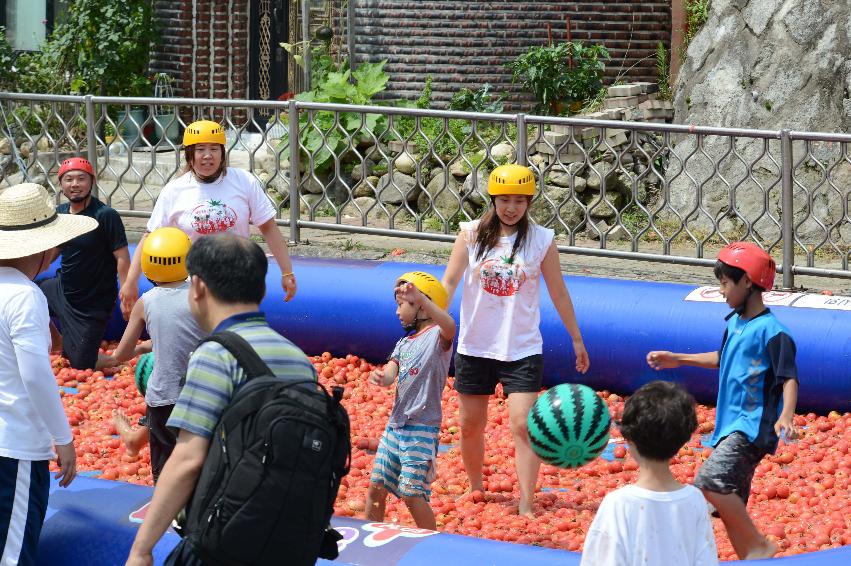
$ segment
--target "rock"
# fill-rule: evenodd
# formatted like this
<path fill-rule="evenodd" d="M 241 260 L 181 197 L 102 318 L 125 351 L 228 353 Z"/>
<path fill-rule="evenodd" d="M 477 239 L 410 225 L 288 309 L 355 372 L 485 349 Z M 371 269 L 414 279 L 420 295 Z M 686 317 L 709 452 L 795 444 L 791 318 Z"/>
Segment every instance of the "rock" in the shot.
<path fill-rule="evenodd" d="M 576 230 L 585 220 L 585 211 L 582 205 L 573 197 L 569 188 L 553 185 L 546 185 L 542 194 L 535 198 L 530 208 L 529 215 L 540 225 L 554 229 L 558 233 L 565 233 Z"/>
<path fill-rule="evenodd" d="M 311 175 L 306 178 L 302 177 L 301 183 L 299 185 L 301 194 L 315 194 L 320 195 L 324 193 L 328 184 L 328 179 L 317 179 L 315 176 Z"/>
<path fill-rule="evenodd" d="M 272 174 L 262 170 L 258 175 L 258 179 L 261 183 L 261 184 L 268 193 L 273 191 L 285 199 L 289 197 L 289 179 L 279 174 Z"/>
<path fill-rule="evenodd" d="M 465 179 L 462 190 L 464 195 L 476 204 L 482 206 L 491 200 L 487 192 L 488 188 L 488 178 L 490 172 L 481 168 L 477 170 L 476 175 L 470 175 Z"/>
<path fill-rule="evenodd" d="M 603 219 L 611 219 L 616 217 L 616 210 L 623 209 L 624 199 L 622 194 L 618 192 L 607 192 L 604 199 L 597 195 L 587 201 L 586 202 L 590 216 L 594 218 Z"/>
<path fill-rule="evenodd" d="M 645 92 L 641 85 L 635 84 L 626 84 L 622 85 L 617 85 L 608 87 L 607 92 L 608 97 L 628 97 L 646 93 Z"/>
<path fill-rule="evenodd" d="M 280 170 L 289 169 L 289 161 L 284 154 L 279 154 L 278 157 L 279 164 L 277 169 L 275 165 L 276 157 L 276 152 L 267 145 L 264 144 L 259 147 L 253 155 L 255 171 L 259 170 L 274 173 Z"/>
<path fill-rule="evenodd" d="M 573 183 L 574 189 L 577 193 L 583 192 L 586 188 L 587 183 L 585 178 L 557 171 L 558 172 L 551 172 L 547 179 L 547 183 L 561 187 L 570 187 L 571 183 Z"/>
<path fill-rule="evenodd" d="M 851 4 L 847 2 L 815 2 L 808 0 L 715 0 L 709 4 L 709 18 L 691 42 L 681 68 L 674 91 L 674 122 L 775 130 L 783 128 L 819 132 L 847 132 L 851 127 L 851 58 Z M 677 142 L 667 173 L 671 207 L 682 215 L 700 207 L 706 211 L 690 218 L 690 227 L 711 231 L 713 219 L 733 215 L 756 224 L 758 233 L 777 233 L 778 227 L 766 215 L 779 213 L 779 168 L 770 162 L 780 163 L 780 143 L 772 142 L 764 155 L 763 139 L 735 138 L 736 158 L 720 159 L 729 149 L 728 137 L 707 136 L 699 153 L 710 155 L 711 159 L 694 155 L 683 168 L 677 163 L 696 150 L 695 136 L 688 136 Z M 814 195 L 811 213 L 825 214 L 818 220 L 830 227 L 830 218 L 843 218 L 841 199 L 825 195 L 826 200 Z M 825 231 L 814 222 L 806 222 L 796 229 L 803 245 L 820 243 Z M 826 170 L 842 159 L 839 151 L 816 143 L 811 148 Z M 811 205 L 804 190 L 795 190 L 794 203 L 795 218 L 804 218 Z M 806 166 L 794 168 L 796 186 L 816 187 Z M 735 211 L 727 210 L 732 200 L 728 186 L 736 186 Z M 796 163 L 806 148 L 796 143 L 793 149 Z M 776 185 L 770 192 L 766 207 L 765 190 Z M 842 236 L 839 246 L 851 243 Z"/>
<path fill-rule="evenodd" d="M 621 225 L 617 225 L 610 230 L 606 236 L 607 240 L 621 241 L 626 240 L 630 240 L 631 237 L 627 230 Z"/>
<path fill-rule="evenodd" d="M 474 217 L 478 215 L 479 203 L 464 192 L 463 186 L 452 176 L 444 174 L 433 177 L 425 189 L 419 196 L 417 200 L 417 210 L 422 213 L 438 211 L 446 219 L 451 218 L 463 208 L 469 215 Z"/>
<path fill-rule="evenodd" d="M 470 174 L 470 169 L 467 163 L 462 160 L 458 160 L 449 165 L 449 172 L 454 176 L 458 178 L 464 178 Z"/>
<path fill-rule="evenodd" d="M 7 155 L 11 155 L 11 143 L 9 139 L 5 137 L 0 140 L 0 154 Z"/>
<path fill-rule="evenodd" d="M 360 181 L 353 189 L 352 194 L 355 199 L 359 198 L 368 197 L 374 197 L 375 193 L 375 189 L 377 185 L 377 177 L 375 183 L 372 183 L 368 180 L 374 177 L 370 177 L 366 180 Z"/>
<path fill-rule="evenodd" d="M 539 153 L 534 153 L 527 158 L 530 164 L 542 169 L 549 165 L 550 161 L 549 156 Z"/>
<path fill-rule="evenodd" d="M 395 158 L 394 165 L 395 169 L 400 172 L 409 175 L 413 174 L 416 170 L 417 162 L 412 155 L 406 152 L 399 155 Z"/>
<path fill-rule="evenodd" d="M 516 159 L 516 152 L 514 148 L 510 143 L 502 142 L 497 144 L 491 148 L 491 155 L 495 161 L 505 163 L 513 163 Z"/>
<path fill-rule="evenodd" d="M 605 178 L 607 192 L 612 192 L 623 189 L 622 182 L 618 177 L 618 170 L 614 164 L 606 161 L 601 161 L 591 165 L 586 171 L 587 175 L 587 189 L 594 191 L 600 191 L 602 182 Z"/>
<path fill-rule="evenodd" d="M 342 209 L 342 214 L 353 216 L 357 218 L 368 217 L 376 214 L 376 209 L 373 209 L 377 203 L 376 199 L 369 197 L 359 197 L 354 199 Z"/>
<path fill-rule="evenodd" d="M 394 171 L 393 173 L 382 176 L 379 181 L 377 187 L 378 200 L 385 204 L 392 204 L 399 205 L 406 201 L 412 203 L 416 202 L 421 189 L 418 186 L 416 180 L 412 177 L 398 171 Z"/>
<path fill-rule="evenodd" d="M 21 144 L 19 148 L 19 152 L 21 157 L 25 159 L 29 157 L 31 153 L 32 143 L 28 141 Z"/>
<path fill-rule="evenodd" d="M 585 232 L 588 237 L 593 240 L 597 241 L 601 239 L 601 234 L 606 234 L 609 229 L 609 225 L 603 220 L 590 221 Z"/>
<path fill-rule="evenodd" d="M 353 167 L 351 172 L 351 176 L 354 181 L 361 181 L 364 176 L 370 176 L 376 164 L 370 159 L 365 159 L 361 162 L 356 162 Z"/>
<path fill-rule="evenodd" d="M 302 194 L 299 201 L 299 209 L 302 214 L 308 214 L 311 208 L 315 207 L 319 208 L 321 206 L 318 204 L 324 200 L 324 195 L 318 194 L 309 193 L 305 194 Z"/>
<path fill-rule="evenodd" d="M 36 146 L 37 150 L 45 152 L 51 150 L 51 145 L 50 141 L 47 137 L 43 136 L 38 139 Z"/>

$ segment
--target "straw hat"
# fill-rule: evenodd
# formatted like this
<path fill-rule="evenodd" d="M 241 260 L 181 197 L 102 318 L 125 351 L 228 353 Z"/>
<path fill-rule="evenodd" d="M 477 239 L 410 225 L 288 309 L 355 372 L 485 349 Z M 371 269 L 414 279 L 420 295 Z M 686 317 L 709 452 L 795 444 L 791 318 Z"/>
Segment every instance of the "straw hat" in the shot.
<path fill-rule="evenodd" d="M 23 183 L 0 190 L 0 259 L 12 259 L 25 257 L 48 250 L 96 228 L 99 223 L 93 218 L 79 215 L 57 214 L 53 199 L 44 187 L 31 183 Z"/>

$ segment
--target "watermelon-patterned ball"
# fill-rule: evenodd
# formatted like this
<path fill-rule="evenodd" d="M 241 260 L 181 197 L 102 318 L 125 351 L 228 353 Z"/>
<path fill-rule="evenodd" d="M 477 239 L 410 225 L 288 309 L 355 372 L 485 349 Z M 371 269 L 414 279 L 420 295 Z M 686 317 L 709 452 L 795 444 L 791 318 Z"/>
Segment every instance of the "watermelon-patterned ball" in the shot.
<path fill-rule="evenodd" d="M 596 458 L 605 448 L 609 440 L 610 416 L 607 406 L 590 387 L 578 384 L 560 384 L 546 391 L 535 403 L 528 416 L 528 430 L 532 448 L 539 457 L 547 463 L 561 468 L 576 468 L 584 465 Z"/>
<path fill-rule="evenodd" d="M 144 397 L 146 393 L 148 380 L 152 371 L 154 363 L 154 356 L 153 351 L 140 356 L 137 362 L 135 370 L 135 383 L 140 394 Z"/>

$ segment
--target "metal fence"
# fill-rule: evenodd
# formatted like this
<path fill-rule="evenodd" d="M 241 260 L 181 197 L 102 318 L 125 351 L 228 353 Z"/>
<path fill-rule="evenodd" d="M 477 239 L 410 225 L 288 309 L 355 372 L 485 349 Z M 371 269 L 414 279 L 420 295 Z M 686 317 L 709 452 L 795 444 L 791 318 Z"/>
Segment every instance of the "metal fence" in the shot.
<path fill-rule="evenodd" d="M 148 216 L 161 187 L 181 173 L 180 138 L 184 124 L 203 117 L 220 121 L 227 127 L 229 164 L 252 171 L 278 209 L 280 225 L 289 227 L 290 241 L 300 241 L 302 228 L 451 241 L 461 222 L 479 217 L 488 208 L 487 181 L 489 170 L 506 162 L 528 163 L 535 172 L 539 188 L 530 208 L 533 221 L 555 229 L 561 252 L 694 265 L 712 265 L 716 250 L 731 240 L 747 239 L 759 243 L 777 257 L 784 288 L 793 287 L 795 273 L 849 278 L 851 154 L 851 135 L 739 129 L 506 114 L 467 113 L 384 106 L 361 106 L 233 100 L 84 97 L 0 93 L 0 187 L 29 179 L 60 191 L 55 177 L 59 162 L 71 155 L 86 155 L 97 169 L 99 196 L 125 216 Z"/>

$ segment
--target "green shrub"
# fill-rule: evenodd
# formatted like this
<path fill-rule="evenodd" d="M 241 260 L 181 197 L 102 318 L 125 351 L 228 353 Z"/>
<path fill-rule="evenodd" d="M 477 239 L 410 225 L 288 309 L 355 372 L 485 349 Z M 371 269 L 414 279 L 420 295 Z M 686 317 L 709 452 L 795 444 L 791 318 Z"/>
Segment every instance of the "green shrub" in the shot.
<path fill-rule="evenodd" d="M 500 113 L 503 111 L 505 95 L 495 96 L 490 93 L 491 84 L 486 83 L 480 89 L 474 90 L 463 88 L 453 95 L 449 106 L 450 110 L 477 112 L 484 113 Z"/>

